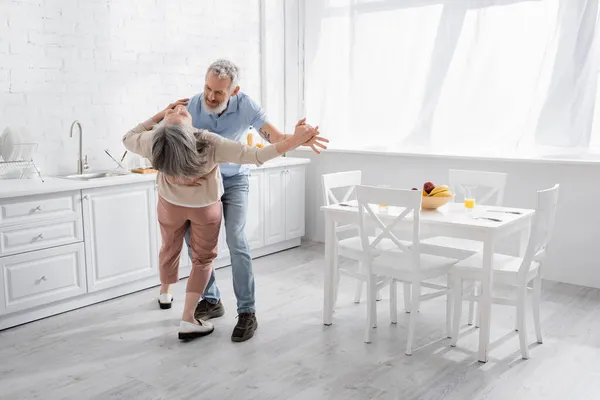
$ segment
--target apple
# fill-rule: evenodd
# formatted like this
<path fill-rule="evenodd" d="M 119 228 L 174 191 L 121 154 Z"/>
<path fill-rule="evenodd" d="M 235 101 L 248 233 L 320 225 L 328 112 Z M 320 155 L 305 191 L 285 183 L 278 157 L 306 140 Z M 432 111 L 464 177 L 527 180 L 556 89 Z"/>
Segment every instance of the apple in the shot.
<path fill-rule="evenodd" d="M 435 187 L 435 185 L 431 182 L 426 182 L 423 187 L 423 189 L 428 195 Z"/>

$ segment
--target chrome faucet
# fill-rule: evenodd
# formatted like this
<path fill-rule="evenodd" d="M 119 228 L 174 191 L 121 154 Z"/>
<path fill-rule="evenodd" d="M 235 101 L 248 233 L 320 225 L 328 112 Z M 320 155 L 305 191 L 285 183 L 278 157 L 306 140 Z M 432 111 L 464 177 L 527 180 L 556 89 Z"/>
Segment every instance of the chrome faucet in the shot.
<path fill-rule="evenodd" d="M 87 154 L 84 159 L 83 153 L 82 132 L 82 127 L 79 121 L 75 120 L 72 124 L 70 130 L 70 137 L 73 138 L 73 130 L 76 124 L 79 128 L 79 155 L 77 163 L 77 174 L 82 174 L 84 170 L 90 169 L 87 160 Z"/>

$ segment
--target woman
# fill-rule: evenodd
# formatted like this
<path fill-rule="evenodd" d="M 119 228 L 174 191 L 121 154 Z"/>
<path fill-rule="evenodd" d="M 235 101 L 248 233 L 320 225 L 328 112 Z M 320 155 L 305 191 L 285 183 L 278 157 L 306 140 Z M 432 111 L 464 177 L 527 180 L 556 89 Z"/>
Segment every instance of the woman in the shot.
<path fill-rule="evenodd" d="M 229 140 L 207 131 L 193 128 L 191 116 L 184 105 L 188 99 L 183 99 L 171 105 L 148 120 L 136 126 L 123 137 L 123 143 L 128 150 L 149 159 L 157 170 L 158 202 L 158 218 L 161 230 L 162 244 L 159 256 L 161 286 L 159 298 L 160 308 L 170 308 L 173 299 L 169 291 L 169 285 L 177 282 L 179 261 L 185 233 L 189 222 L 191 230 L 192 270 L 188 280 L 183 314 L 179 329 L 179 339 L 186 340 L 210 334 L 215 329 L 211 323 L 193 318 L 195 308 L 209 280 L 213 261 L 217 255 L 217 246 L 222 214 L 220 199 L 223 193 L 219 164 L 225 162 L 260 165 L 309 141 L 318 134 L 318 130 L 306 125 L 296 127 L 295 133 L 284 141 L 260 149 Z"/>

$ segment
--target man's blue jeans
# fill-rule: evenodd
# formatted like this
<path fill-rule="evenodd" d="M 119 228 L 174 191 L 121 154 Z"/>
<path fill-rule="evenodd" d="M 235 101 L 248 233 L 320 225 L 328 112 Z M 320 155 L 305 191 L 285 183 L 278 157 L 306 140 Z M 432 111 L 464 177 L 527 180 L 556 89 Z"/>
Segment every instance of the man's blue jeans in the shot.
<path fill-rule="evenodd" d="M 237 175 L 230 177 L 223 177 L 224 193 L 221 199 L 226 233 L 226 239 L 230 254 L 234 292 L 237 299 L 237 313 L 255 312 L 255 287 L 250 250 L 245 233 L 245 227 L 248 202 L 249 180 L 247 175 Z M 220 300 L 220 292 L 215 280 L 214 269 L 202 297 L 209 302 L 215 304 Z M 190 237 L 189 227 L 185 237 L 189 253 L 191 258 Z"/>

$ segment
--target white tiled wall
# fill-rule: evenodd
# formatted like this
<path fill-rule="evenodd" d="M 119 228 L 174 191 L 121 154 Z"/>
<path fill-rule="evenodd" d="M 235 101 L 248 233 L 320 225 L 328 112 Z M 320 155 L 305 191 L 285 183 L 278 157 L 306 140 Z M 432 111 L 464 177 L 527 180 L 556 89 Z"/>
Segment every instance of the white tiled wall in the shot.
<path fill-rule="evenodd" d="M 123 150 L 120 139 L 127 130 L 177 98 L 188 97 L 202 90 L 206 68 L 214 59 L 223 57 L 233 59 L 242 69 L 242 90 L 260 102 L 260 63 L 259 0 L 0 0 L 0 131 L 8 125 L 26 125 L 39 143 L 36 159 L 44 174 L 75 172 L 77 155 L 77 139 L 68 137 L 72 120 L 78 119 L 83 126 L 84 150 L 93 169 L 109 168 L 115 166 L 104 152 L 105 148 L 119 157 Z"/>

